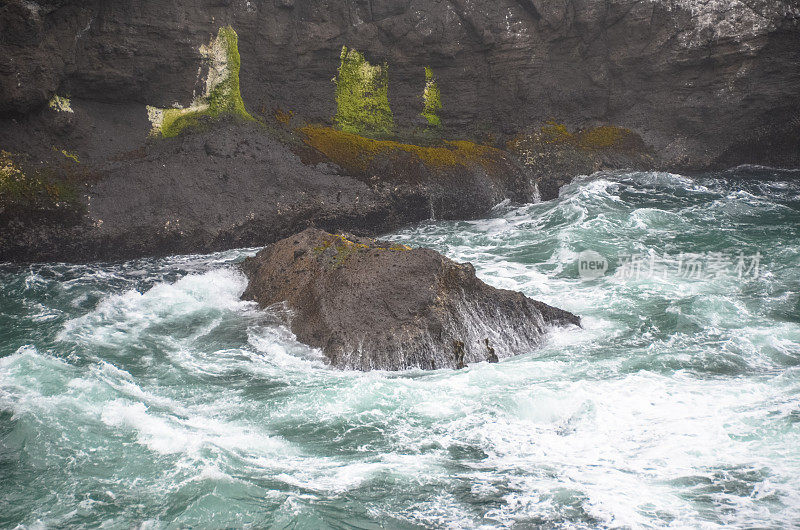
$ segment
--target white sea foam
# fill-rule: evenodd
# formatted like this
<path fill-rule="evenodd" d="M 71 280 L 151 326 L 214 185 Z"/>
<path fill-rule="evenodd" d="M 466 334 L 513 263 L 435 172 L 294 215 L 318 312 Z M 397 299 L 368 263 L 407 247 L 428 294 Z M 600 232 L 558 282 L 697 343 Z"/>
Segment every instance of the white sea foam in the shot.
<path fill-rule="evenodd" d="M 560 200 L 532 205 L 498 207 L 489 220 L 427 223 L 389 236 L 416 245 L 433 246 L 457 260 L 471 260 L 481 278 L 582 315 L 584 329 L 551 329 L 540 349 L 496 364 L 476 363 L 463 370 L 354 373 L 329 369 L 321 353 L 298 343 L 276 314 L 238 300 L 246 281 L 230 264 L 247 252 L 140 261 L 110 266 L 40 266 L 13 277 L 30 318 L 13 318 L 42 334 L 13 342 L 12 354 L 0 359 L 0 400 L 3 458 L 11 454 L 15 474 L 3 476 L 15 494 L 13 524 L 56 526 L 106 525 L 197 526 L 307 526 L 361 524 L 473 527 L 792 527 L 800 516 L 800 325 L 796 320 L 798 236 L 795 210 L 785 203 L 798 195 L 792 184 L 771 184 L 766 195 L 758 186 L 665 174 L 608 173 L 586 177 L 564 188 Z M 732 277 L 701 281 L 679 277 L 627 279 L 611 275 L 581 283 L 573 262 L 585 247 L 611 253 L 675 250 L 686 244 L 701 250 L 721 244 L 764 250 L 764 276 L 743 283 Z"/>

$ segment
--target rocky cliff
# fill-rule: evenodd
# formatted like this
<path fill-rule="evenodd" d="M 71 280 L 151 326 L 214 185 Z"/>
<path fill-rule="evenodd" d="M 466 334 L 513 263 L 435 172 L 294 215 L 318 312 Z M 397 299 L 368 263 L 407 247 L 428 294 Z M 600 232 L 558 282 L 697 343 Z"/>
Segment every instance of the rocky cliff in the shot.
<path fill-rule="evenodd" d="M 148 180 L 141 176 L 159 170 L 170 194 L 164 202 L 177 202 L 185 175 L 212 174 L 223 181 L 226 170 L 208 160 L 207 140 L 188 141 L 182 125 L 205 125 L 203 112 L 229 112 L 272 127 L 256 142 L 279 158 L 296 154 L 305 168 L 321 179 L 331 171 L 375 189 L 368 180 L 397 160 L 394 156 L 347 167 L 353 155 L 299 129 L 331 125 L 348 133 L 349 118 L 340 112 L 351 92 L 343 89 L 345 65 L 376 86 L 367 89 L 379 139 L 424 146 L 443 140 L 471 140 L 482 146 L 510 150 L 529 180 L 549 197 L 573 174 L 605 167 L 656 167 L 699 170 L 747 163 L 797 167 L 800 163 L 800 7 L 795 0 L 575 0 L 566 1 L 518 0 L 158 0 L 49 1 L 7 0 L 0 7 L 0 146 L 31 172 L 43 166 L 92 189 L 77 189 L 85 224 L 120 223 L 108 238 L 120 240 L 126 219 L 95 212 L 90 200 L 96 183 L 115 175 L 130 174 L 129 182 Z M 265 164 L 265 158 L 242 146 L 241 133 L 223 139 L 227 125 L 211 144 L 233 146 L 221 156 L 238 160 L 266 181 L 291 178 L 286 166 Z M 244 220 L 209 228 L 199 223 L 195 230 L 213 233 L 208 239 L 264 243 L 275 237 L 237 237 Z M 156 246 L 131 241 L 132 254 L 215 248 L 178 237 L 175 243 Z M 162 224 L 169 220 L 164 204 L 144 197 L 162 192 L 128 188 L 146 213 Z M 35 259 L 47 256 L 25 244 L 13 253 L 1 244 L 8 259 Z M 121 203 L 107 187 L 94 197 L 106 211 Z M 240 98 L 219 107 L 219 94 L 228 94 L 234 69 Z M 170 152 L 182 153 L 192 163 L 170 164 Z M 154 121 L 163 126 L 160 133 L 180 139 L 153 138 Z M 236 37 L 236 54 L 218 43 Z M 420 201 L 434 204 L 436 194 L 426 191 Z M 339 169 L 314 169 L 320 163 L 334 163 Z M 52 255 L 81 258 L 66 250 Z M 511 195 L 522 196 L 529 190 L 515 189 Z M 419 212 L 399 218 L 417 220 Z M 101 257 L 99 250 L 83 257 Z M 397 187 L 391 178 L 384 188 Z"/>

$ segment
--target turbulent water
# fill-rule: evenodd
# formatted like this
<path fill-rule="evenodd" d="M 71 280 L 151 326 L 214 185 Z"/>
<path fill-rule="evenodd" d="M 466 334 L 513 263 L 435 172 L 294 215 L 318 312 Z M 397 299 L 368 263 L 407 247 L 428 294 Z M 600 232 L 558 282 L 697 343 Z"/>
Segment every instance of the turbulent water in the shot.
<path fill-rule="evenodd" d="M 393 240 L 432 247 L 457 260 L 473 262 L 481 279 L 581 314 L 585 328 L 553 331 L 542 349 L 495 364 L 481 363 L 460 371 L 347 373 L 327 368 L 320 353 L 300 344 L 270 314 L 238 299 L 246 284 L 234 265 L 255 250 L 91 266 L 43 265 L 0 268 L 0 526 L 266 526 L 289 527 L 542 526 L 593 527 L 688 526 L 788 527 L 800 523 L 800 185 L 781 172 L 757 181 L 732 174 L 723 179 L 644 173 L 593 175 L 566 187 L 557 201 L 516 207 L 501 204 L 489 219 L 467 222 L 431 222 L 390 235 Z M 577 258 L 588 249 L 609 260 L 607 274 L 582 280 Z"/>

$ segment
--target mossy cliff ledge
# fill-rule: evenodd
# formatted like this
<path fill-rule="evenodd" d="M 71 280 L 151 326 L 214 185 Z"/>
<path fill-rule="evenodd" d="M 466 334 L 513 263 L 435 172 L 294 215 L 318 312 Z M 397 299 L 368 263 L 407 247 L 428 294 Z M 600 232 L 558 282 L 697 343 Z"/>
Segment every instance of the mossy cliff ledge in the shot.
<path fill-rule="evenodd" d="M 203 95 L 196 99 L 188 108 L 173 108 L 163 109 L 151 106 L 146 107 L 153 128 L 151 134 L 166 137 L 176 137 L 189 127 L 195 129 L 208 125 L 208 122 L 223 117 L 227 117 L 242 121 L 253 121 L 253 118 L 246 109 L 241 95 L 239 78 L 241 62 L 238 46 L 238 36 L 231 26 L 220 28 L 216 37 L 211 40 L 209 44 L 201 47 L 200 52 L 206 59 L 208 71 Z"/>
<path fill-rule="evenodd" d="M 0 149 L 0 227 L 5 231 L 0 237 L 0 248 L 2 248 L 2 242 L 9 233 L 9 226 L 22 226 L 34 224 L 51 224 L 68 225 L 74 223 L 83 213 L 78 197 L 79 193 L 75 185 L 55 177 L 55 171 L 25 171 L 12 153 Z"/>
<path fill-rule="evenodd" d="M 536 184 L 541 199 L 548 200 L 557 197 L 561 187 L 571 181 L 576 175 L 589 174 L 602 170 L 623 168 L 637 170 L 649 170 L 657 168 L 660 162 L 652 151 L 638 134 L 626 128 L 610 125 L 571 130 L 566 125 L 550 120 L 541 126 L 518 135 L 507 142 L 506 147 L 509 152 L 514 154 L 526 168 L 532 180 Z"/>
<path fill-rule="evenodd" d="M 76 114 L 85 100 L 122 106 L 134 103 L 168 110 L 176 102 L 187 108 L 198 83 L 198 47 L 223 26 L 236 28 L 242 60 L 242 94 L 249 113 L 277 108 L 294 110 L 296 123 L 327 122 L 337 111 L 331 96 L 338 65 L 351 72 L 366 67 L 351 50 L 370 63 L 378 107 L 374 122 L 378 131 L 392 125 L 397 135 L 439 121 L 451 137 L 506 140 L 532 125 L 554 118 L 577 128 L 607 123 L 636 130 L 672 170 L 728 167 L 739 164 L 798 167 L 800 76 L 800 4 L 795 0 L 722 1 L 692 0 L 586 0 L 580 3 L 537 0 L 505 0 L 365 2 L 352 0 L 168 2 L 123 1 L 90 2 L 7 0 L 0 3 L 0 119 L 17 119 L 41 111 L 55 94 L 71 97 Z M 440 93 L 440 110 L 425 71 L 427 66 Z M 388 64 L 390 115 L 382 95 Z M 0 146 L 10 151 L 18 147 L 3 143 L 2 128 L 12 128 L 7 121 L 0 126 Z M 345 128 L 352 117 L 343 113 L 340 124 Z M 348 53 L 342 66 L 343 45 Z"/>
<path fill-rule="evenodd" d="M 477 278 L 472 265 L 457 263 L 430 249 L 409 247 L 343 234 L 336 235 L 315 229 L 307 230 L 272 244 L 241 264 L 249 282 L 242 298 L 256 302 L 263 307 L 286 303 L 292 315 L 289 324 L 299 341 L 321 349 L 333 366 L 341 369 L 380 370 L 461 368 L 471 363 L 490 362 L 537 349 L 550 326 L 580 326 L 580 318 L 570 313 L 528 298 L 521 293 L 493 288 Z"/>
<path fill-rule="evenodd" d="M 524 167 L 508 153 L 493 147 L 466 140 L 441 141 L 431 145 L 418 145 L 389 140 L 379 140 L 320 125 L 309 125 L 300 129 L 304 142 L 324 160 L 332 162 L 376 190 L 418 198 L 429 204 L 429 215 L 438 219 L 474 218 L 487 213 L 494 206 L 507 198 L 515 202 L 529 202 L 535 198 L 536 190 Z"/>

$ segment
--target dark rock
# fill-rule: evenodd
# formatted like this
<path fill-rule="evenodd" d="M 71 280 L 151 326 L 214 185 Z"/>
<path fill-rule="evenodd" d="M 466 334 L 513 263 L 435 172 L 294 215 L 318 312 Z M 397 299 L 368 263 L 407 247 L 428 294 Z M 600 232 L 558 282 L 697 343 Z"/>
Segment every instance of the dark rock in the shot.
<path fill-rule="evenodd" d="M 197 74 L 203 59 L 198 50 L 223 25 L 231 24 L 240 36 L 242 92 L 249 109 L 281 108 L 293 111 L 300 122 L 328 122 L 335 113 L 332 83 L 342 45 L 359 49 L 369 60 L 389 63 L 391 103 L 399 129 L 413 129 L 419 119 L 425 65 L 433 69 L 441 89 L 445 132 L 451 136 L 496 137 L 499 141 L 552 118 L 575 129 L 609 123 L 636 131 L 670 168 L 702 168 L 740 164 L 800 165 L 796 143 L 800 114 L 800 7 L 796 0 L 711 1 L 699 0 L 581 0 L 573 2 L 549 2 L 542 0 L 405 0 L 393 1 L 311 0 L 303 2 L 288 0 L 195 2 L 186 0 L 156 3 L 139 0 L 84 0 L 36 2 L 9 0 L 0 9 L 0 115 L 21 115 L 42 107 L 57 89 L 75 98 L 121 104 L 188 105 L 202 86 Z"/>
<path fill-rule="evenodd" d="M 540 345 L 549 325 L 580 325 L 580 319 L 573 314 L 530 299 L 520 293 L 491 287 L 477 278 L 471 264 L 458 264 L 427 248 L 413 249 L 400 245 L 352 236 L 335 235 L 315 229 L 308 230 L 272 244 L 244 262 L 241 267 L 250 281 L 242 299 L 256 301 L 262 308 L 286 302 L 292 314 L 290 327 L 300 341 L 321 349 L 334 367 L 364 370 L 376 369 L 395 370 L 417 367 L 425 369 L 462 368 L 469 363 L 489 361 L 531 351 Z"/>
<path fill-rule="evenodd" d="M 319 162 L 315 167 L 318 171 L 324 174 L 329 175 L 340 175 L 345 174 L 341 167 L 331 162 Z"/>
<path fill-rule="evenodd" d="M 570 182 L 576 175 L 587 175 L 601 170 L 622 168 L 640 170 L 651 170 L 659 167 L 657 158 L 638 135 L 628 130 L 616 127 L 606 126 L 571 132 L 562 124 L 551 123 L 527 134 L 519 135 L 507 145 L 511 151 L 516 154 L 527 169 L 530 177 L 535 184 L 542 200 L 549 200 L 558 197 L 560 188 Z"/>
<path fill-rule="evenodd" d="M 488 354 L 487 357 L 487 361 L 490 363 L 496 363 L 500 361 L 496 354 L 495 349 L 491 346 L 488 338 L 484 338 L 484 342 L 486 346 Z"/>
<path fill-rule="evenodd" d="M 136 141 L 122 136 L 101 147 L 121 150 L 110 161 L 92 165 L 93 148 L 79 149 L 81 163 L 76 165 L 50 146 L 63 144 L 56 141 L 37 151 L 33 144 L 24 149 L 51 162 L 52 167 L 71 172 L 85 213 L 76 223 L 73 217 L 42 224 L 24 223 L 0 231 L 0 261 L 68 261 L 73 262 L 214 251 L 240 247 L 266 245 L 311 226 L 372 236 L 435 216 L 442 218 L 476 218 L 486 215 L 494 205 L 507 198 L 519 201 L 532 199 L 526 172 L 510 163 L 503 171 L 491 176 L 479 165 L 450 168 L 445 176 L 433 171 L 411 172 L 381 171 L 371 176 L 332 173 L 332 163 L 318 167 L 304 162 L 260 124 L 222 123 L 210 129 L 180 137 L 149 142 L 144 148 L 135 149 Z M 74 135 L 108 140 L 114 125 L 94 120 L 95 129 L 80 128 Z M 51 119 L 34 127 L 41 131 L 64 113 L 49 112 Z M 81 103 L 72 101 L 76 116 L 82 113 Z"/>
<path fill-rule="evenodd" d="M 0 3 L 0 149 L 27 156 L 31 164 L 61 172 L 62 150 L 79 154 L 80 192 L 87 214 L 76 224 L 72 218 L 38 225 L 27 222 L 0 233 L 0 261 L 53 259 L 73 261 L 214 250 L 269 243 L 308 226 L 373 234 L 427 218 L 480 217 L 498 200 L 530 201 L 535 183 L 543 199 L 553 198 L 575 175 L 605 169 L 709 170 L 744 164 L 800 167 L 800 7 L 795 0 L 714 1 L 694 0 L 579 0 L 571 3 L 536 0 L 261 1 L 147 2 L 140 0 L 8 0 Z M 441 130 L 425 130 L 421 141 L 468 138 L 503 149 L 511 142 L 514 156 L 498 155 L 494 171 L 476 164 L 435 171 L 410 155 L 376 156 L 365 168 L 353 168 L 318 147 L 303 146 L 290 128 L 307 123 L 329 124 L 335 113 L 334 78 L 343 45 L 360 50 L 370 62 L 389 64 L 389 96 L 398 138 L 413 144 L 426 122 L 420 117 L 426 65 L 432 68 L 442 96 Z M 275 109 L 291 117 L 276 135 L 257 127 L 208 124 L 208 131 L 175 139 L 152 141 L 146 107 L 188 106 L 203 90 L 207 65 L 200 50 L 223 25 L 232 25 L 239 37 L 241 91 L 247 111 L 267 123 L 276 123 Z M 609 124 L 631 131 L 641 144 L 607 148 L 541 141 L 540 130 L 551 118 L 575 132 Z M 46 104 L 53 95 L 71 96 L 74 114 L 53 112 Z"/>
<path fill-rule="evenodd" d="M 38 6 L 30 2 L 9 1 L 0 10 L 0 34 L 5 43 L 18 46 L 23 46 L 36 44 L 39 41 L 42 30 L 42 23 L 39 13 Z"/>

